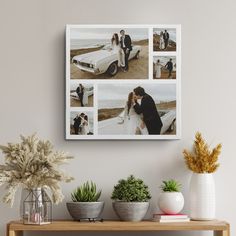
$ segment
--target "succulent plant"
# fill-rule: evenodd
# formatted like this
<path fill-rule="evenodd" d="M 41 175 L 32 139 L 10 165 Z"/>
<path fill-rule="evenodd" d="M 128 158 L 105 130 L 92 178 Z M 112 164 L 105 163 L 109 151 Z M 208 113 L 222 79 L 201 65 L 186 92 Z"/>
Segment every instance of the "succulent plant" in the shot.
<path fill-rule="evenodd" d="M 80 186 L 75 189 L 73 193 L 71 193 L 71 198 L 73 202 L 97 202 L 101 195 L 101 192 L 103 191 L 99 190 L 97 192 L 97 188 L 95 183 L 91 181 L 92 182 L 87 181 L 87 182 Z"/>
<path fill-rule="evenodd" d="M 167 181 L 162 181 L 163 184 L 160 187 L 163 192 L 180 192 L 181 188 L 181 184 L 179 183 L 175 180 L 172 179 Z"/>
<path fill-rule="evenodd" d="M 143 180 L 136 178 L 132 175 L 130 175 L 126 180 L 124 179 L 119 180 L 118 184 L 114 186 L 114 188 L 112 194 L 111 199 L 116 200 L 128 202 L 147 202 L 150 198 L 151 200 L 151 196 L 148 189 L 148 186 L 144 184 Z"/>

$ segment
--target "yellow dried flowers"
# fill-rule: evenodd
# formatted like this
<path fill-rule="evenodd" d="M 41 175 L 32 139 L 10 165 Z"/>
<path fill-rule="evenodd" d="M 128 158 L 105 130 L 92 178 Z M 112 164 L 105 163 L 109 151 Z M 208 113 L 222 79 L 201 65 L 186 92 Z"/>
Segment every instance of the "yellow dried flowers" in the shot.
<path fill-rule="evenodd" d="M 216 147 L 211 150 L 206 142 L 203 138 L 200 132 L 197 132 L 195 136 L 194 146 L 194 150 L 193 153 L 190 152 L 185 149 L 183 152 L 185 162 L 188 168 L 192 171 L 196 173 L 212 173 L 216 171 L 219 166 L 218 159 L 219 156 L 221 152 L 222 145 L 218 144 Z"/>

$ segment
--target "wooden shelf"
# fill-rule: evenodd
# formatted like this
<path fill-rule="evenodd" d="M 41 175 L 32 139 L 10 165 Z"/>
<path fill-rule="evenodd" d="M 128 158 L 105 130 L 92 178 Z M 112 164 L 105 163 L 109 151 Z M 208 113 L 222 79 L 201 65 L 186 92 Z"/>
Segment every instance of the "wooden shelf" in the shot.
<path fill-rule="evenodd" d="M 151 221 L 131 222 L 112 221 L 108 220 L 104 220 L 104 222 L 80 222 L 65 220 L 61 220 L 59 221 L 55 221 L 51 224 L 38 226 L 34 225 L 25 225 L 18 221 L 13 221 L 9 223 L 7 228 L 8 236 L 15 236 L 22 235 L 21 233 L 25 231 L 111 231 L 159 231 L 201 231 L 205 230 L 210 231 L 214 231 L 216 236 L 229 236 L 229 226 L 228 222 L 216 220 L 212 221 L 195 221 L 176 223 L 160 223 Z"/>

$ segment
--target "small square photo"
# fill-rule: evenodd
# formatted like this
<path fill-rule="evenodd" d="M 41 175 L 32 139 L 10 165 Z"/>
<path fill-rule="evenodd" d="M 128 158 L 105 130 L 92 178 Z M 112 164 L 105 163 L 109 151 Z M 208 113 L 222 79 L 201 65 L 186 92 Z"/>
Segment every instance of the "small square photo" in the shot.
<path fill-rule="evenodd" d="M 153 79 L 176 79 L 176 67 L 177 69 L 176 62 L 176 56 L 154 56 L 153 59 Z"/>
<path fill-rule="evenodd" d="M 70 106 L 73 107 L 93 107 L 94 105 L 94 88 L 93 84 L 89 83 L 80 83 L 76 81 L 70 81 Z"/>
<path fill-rule="evenodd" d="M 70 134 L 73 135 L 93 135 L 94 122 L 93 121 L 93 112 L 82 111 L 78 112 L 73 111 L 72 113 L 71 111 L 70 122 Z"/>
<path fill-rule="evenodd" d="M 154 28 L 153 31 L 153 51 L 176 51 L 176 29 L 166 28 Z"/>

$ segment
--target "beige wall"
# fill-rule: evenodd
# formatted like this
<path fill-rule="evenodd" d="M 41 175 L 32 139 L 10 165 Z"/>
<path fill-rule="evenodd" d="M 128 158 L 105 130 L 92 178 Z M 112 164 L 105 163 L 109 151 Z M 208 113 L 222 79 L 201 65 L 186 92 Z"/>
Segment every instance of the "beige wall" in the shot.
<path fill-rule="evenodd" d="M 137 0 L 121 1 L 101 0 L 88 1 L 74 0 L 0 0 L 0 110 L 0 143 L 18 140 L 19 133 L 30 134 L 37 130 L 39 137 L 50 139 L 54 143 L 56 148 L 68 151 L 76 157 L 71 165 L 66 166 L 66 170 L 73 174 L 77 178 L 75 182 L 62 186 L 67 199 L 69 199 L 69 192 L 79 183 L 88 179 L 95 180 L 103 189 L 102 197 L 106 202 L 104 218 L 115 217 L 109 198 L 113 186 L 119 178 L 125 177 L 131 173 L 143 178 L 149 184 L 153 196 L 152 205 L 153 210 L 157 201 L 161 180 L 167 178 L 176 178 L 183 182 L 186 204 L 186 212 L 188 212 L 188 183 L 190 174 L 184 165 L 181 152 L 184 147 L 190 147 L 195 131 L 200 129 L 212 145 L 222 140 L 223 146 L 223 152 L 221 158 L 221 167 L 215 176 L 217 191 L 217 217 L 230 221 L 232 225 L 232 235 L 236 235 L 235 220 L 236 205 L 235 200 L 234 170 L 236 165 L 235 150 L 236 115 L 235 108 L 236 95 L 235 62 L 236 51 L 235 42 L 236 34 L 235 19 L 236 2 L 229 0 L 224 1 L 206 0 L 153 0 L 145 1 Z M 182 24 L 182 139 L 178 141 L 142 141 L 138 142 L 78 141 L 69 142 L 64 140 L 64 31 L 67 23 L 74 24 L 106 23 L 111 24 L 139 24 Z M 6 222 L 18 216 L 19 206 L 17 202 L 12 210 L 4 204 L 0 204 L 0 235 L 4 235 Z M 64 202 L 58 206 L 54 206 L 54 218 L 69 218 Z M 0 196 L 5 189 L 0 187 Z"/>

